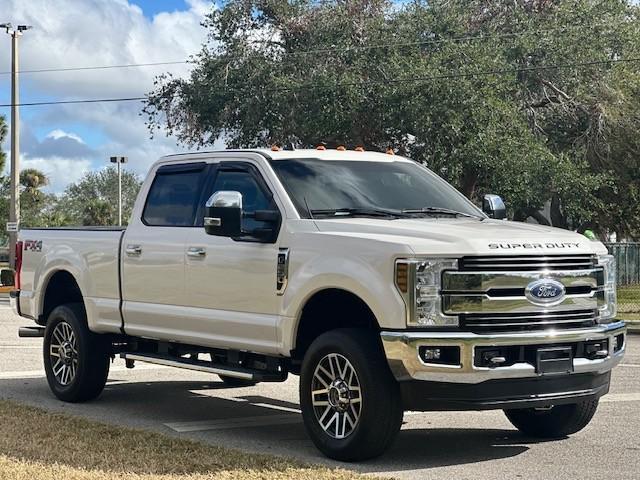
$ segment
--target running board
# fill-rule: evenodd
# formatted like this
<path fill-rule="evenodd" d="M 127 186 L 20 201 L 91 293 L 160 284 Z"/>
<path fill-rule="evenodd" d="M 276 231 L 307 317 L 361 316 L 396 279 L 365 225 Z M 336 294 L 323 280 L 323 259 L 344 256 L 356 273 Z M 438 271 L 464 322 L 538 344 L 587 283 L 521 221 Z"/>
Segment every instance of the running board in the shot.
<path fill-rule="evenodd" d="M 179 357 L 165 356 L 155 354 L 139 353 L 129 353 L 125 352 L 120 354 L 121 358 L 129 362 L 138 361 L 160 365 L 192 370 L 246 380 L 260 382 L 278 382 L 285 381 L 288 375 L 286 371 L 276 372 L 271 372 L 259 370 L 252 370 L 239 367 L 231 367 L 210 362 Z"/>
<path fill-rule="evenodd" d="M 44 337 L 45 331 L 45 327 L 33 326 L 28 327 L 20 327 L 17 335 L 21 338 L 39 338 Z"/>

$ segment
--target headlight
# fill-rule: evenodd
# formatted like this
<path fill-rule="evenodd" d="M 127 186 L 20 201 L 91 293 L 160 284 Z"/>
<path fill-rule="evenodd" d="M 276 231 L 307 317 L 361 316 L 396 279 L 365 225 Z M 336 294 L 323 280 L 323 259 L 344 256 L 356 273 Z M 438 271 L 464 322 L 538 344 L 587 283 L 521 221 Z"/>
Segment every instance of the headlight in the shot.
<path fill-rule="evenodd" d="M 599 307 L 599 321 L 602 323 L 607 323 L 611 321 L 615 318 L 617 311 L 616 277 L 616 266 L 615 257 L 611 255 L 602 255 L 598 257 L 598 265 L 602 266 L 604 270 L 604 304 Z"/>
<path fill-rule="evenodd" d="M 440 292 L 442 273 L 445 270 L 457 269 L 457 259 L 428 258 L 402 259 L 396 261 L 395 277 L 395 283 L 406 304 L 407 318 L 407 325 L 411 327 L 458 327 L 458 316 L 451 316 L 443 314 L 442 309 Z"/>

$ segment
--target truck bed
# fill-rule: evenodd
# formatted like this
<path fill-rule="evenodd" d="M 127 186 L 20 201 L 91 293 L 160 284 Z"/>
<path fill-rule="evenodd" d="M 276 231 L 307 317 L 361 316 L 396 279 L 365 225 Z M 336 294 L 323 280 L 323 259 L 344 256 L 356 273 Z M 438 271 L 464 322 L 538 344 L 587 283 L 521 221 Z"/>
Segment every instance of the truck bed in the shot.
<path fill-rule="evenodd" d="M 121 241 L 125 231 L 125 227 L 54 227 L 52 228 L 33 228 L 21 229 L 19 236 L 23 251 L 19 305 L 21 314 L 37 320 L 35 312 L 42 312 L 42 307 L 35 302 L 44 302 L 43 296 L 34 293 L 43 291 L 54 276 L 63 270 L 70 273 L 75 278 L 83 296 L 89 324 L 92 330 L 99 332 L 118 331 L 122 322 L 120 312 L 120 253 Z"/>

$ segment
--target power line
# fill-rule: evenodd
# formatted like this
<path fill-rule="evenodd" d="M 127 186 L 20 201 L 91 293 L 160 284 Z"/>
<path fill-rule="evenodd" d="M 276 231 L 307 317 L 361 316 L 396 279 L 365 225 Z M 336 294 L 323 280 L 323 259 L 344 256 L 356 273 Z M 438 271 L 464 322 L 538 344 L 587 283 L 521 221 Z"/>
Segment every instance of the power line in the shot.
<path fill-rule="evenodd" d="M 515 74 L 536 71 L 555 70 L 573 68 L 580 68 L 601 65 L 621 63 L 631 63 L 640 62 L 640 58 L 632 58 L 628 59 L 616 59 L 601 61 L 592 61 L 576 63 L 550 65 L 504 69 L 498 69 L 485 71 L 465 73 L 449 73 L 431 76 L 421 77 L 413 77 L 394 79 L 390 79 L 370 80 L 362 82 L 355 81 L 351 82 L 338 82 L 330 84 L 304 84 L 292 87 L 282 87 L 273 91 L 286 91 L 304 89 L 325 88 L 328 86 L 365 86 L 371 84 L 392 84 L 422 82 L 433 80 L 460 78 L 469 78 L 487 76 Z"/>
<path fill-rule="evenodd" d="M 640 62 L 640 58 L 630 58 L 626 59 L 617 59 L 560 64 L 490 70 L 466 73 L 450 73 L 421 77 L 415 77 L 345 82 L 337 82 L 329 84 L 303 84 L 296 86 L 262 90 L 264 91 L 281 92 L 304 89 L 316 89 L 339 86 L 364 86 L 378 84 L 393 84 L 423 82 L 434 80 L 461 78 L 469 78 L 487 76 L 495 76 L 522 73 L 536 71 L 555 70 L 573 68 L 581 68 L 593 66 L 623 63 L 633 63 Z M 95 99 L 86 99 L 21 103 L 16 106 L 35 106 L 92 103 L 125 102 L 147 100 L 145 96 L 134 97 Z M 9 107 L 13 104 L 0 104 L 0 107 Z"/>
<path fill-rule="evenodd" d="M 546 33 L 558 33 L 573 29 L 577 29 L 580 25 L 574 25 L 555 29 L 531 30 L 501 34 L 465 36 L 449 38 L 433 39 L 411 42 L 403 42 L 383 44 L 366 45 L 338 46 L 319 49 L 287 52 L 279 52 L 285 56 L 297 56 L 323 54 L 339 51 L 343 53 L 358 51 L 366 51 L 380 49 L 392 49 L 409 47 L 413 46 L 434 45 L 459 42 L 511 38 L 528 35 L 538 35 Z M 188 64 L 190 61 L 174 61 L 128 64 L 74 67 L 49 68 L 22 70 L 17 73 L 21 74 L 100 70 L 175 65 Z M 245 56 L 225 56 L 225 60 L 241 59 Z M 1 71 L 0 75 L 9 75 L 10 71 Z"/>
<path fill-rule="evenodd" d="M 116 98 L 94 99 L 65 100 L 61 101 L 45 101 L 37 102 L 21 103 L 15 106 L 39 106 L 52 105 L 75 104 L 98 103 L 128 102 L 133 101 L 138 101 L 145 100 L 147 97 L 126 97 L 124 98 Z M 8 107 L 12 106 L 12 104 L 0 104 L 0 107 Z"/>
<path fill-rule="evenodd" d="M 106 65 L 98 66 L 72 67 L 56 68 L 38 69 L 22 70 L 17 73 L 21 74 L 30 73 L 64 72 L 74 71 L 93 70 L 118 69 L 125 68 L 147 67 L 154 66 L 161 66 L 183 64 L 190 63 L 187 61 L 167 61 L 165 62 L 142 63 L 134 64 Z M 0 75 L 6 75 L 12 73 L 7 71 L 1 71 Z"/>

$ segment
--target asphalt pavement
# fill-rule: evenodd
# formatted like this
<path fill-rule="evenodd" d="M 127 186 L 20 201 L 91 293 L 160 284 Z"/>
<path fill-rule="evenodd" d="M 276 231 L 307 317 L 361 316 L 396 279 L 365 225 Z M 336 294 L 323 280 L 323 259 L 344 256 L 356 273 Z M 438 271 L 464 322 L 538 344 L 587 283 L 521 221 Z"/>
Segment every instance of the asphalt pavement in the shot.
<path fill-rule="evenodd" d="M 157 431 L 168 434 L 255 452 L 269 453 L 391 477 L 414 479 L 442 478 L 479 480 L 500 478 L 551 479 L 639 479 L 640 473 L 640 335 L 629 336 L 625 361 L 614 371 L 611 393 L 602 400 L 595 418 L 585 430 L 569 438 L 553 441 L 539 441 L 524 436 L 512 427 L 500 411 L 480 412 L 460 412 L 406 413 L 403 427 L 394 446 L 381 458 L 358 464 L 344 464 L 327 460 L 315 448 L 306 435 L 299 412 L 297 377 L 292 376 L 285 383 L 264 383 L 254 387 L 227 389 L 215 375 L 141 364 L 128 371 L 120 359 L 113 363 L 107 387 L 99 399 L 85 404 L 66 404 L 58 401 L 48 390 L 41 359 L 42 339 L 21 339 L 17 337 L 18 326 L 28 325 L 30 321 L 14 316 L 5 300 L 0 299 L 0 397 L 104 422 Z"/>

